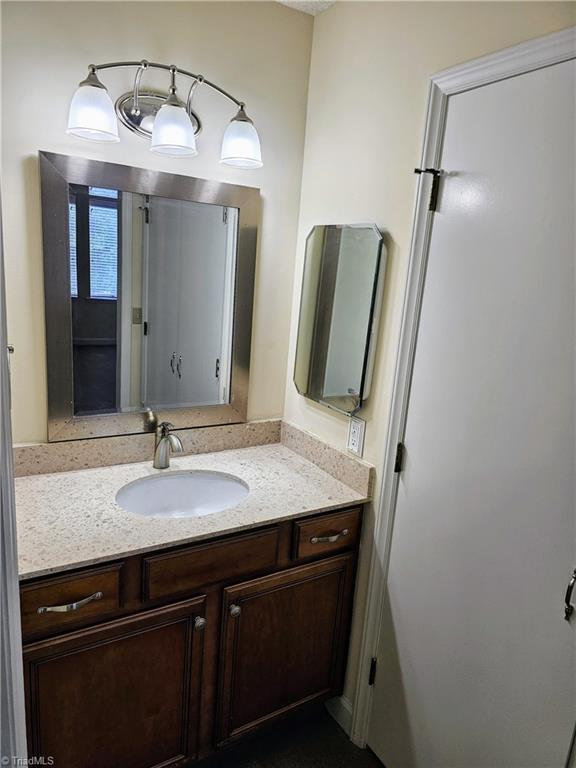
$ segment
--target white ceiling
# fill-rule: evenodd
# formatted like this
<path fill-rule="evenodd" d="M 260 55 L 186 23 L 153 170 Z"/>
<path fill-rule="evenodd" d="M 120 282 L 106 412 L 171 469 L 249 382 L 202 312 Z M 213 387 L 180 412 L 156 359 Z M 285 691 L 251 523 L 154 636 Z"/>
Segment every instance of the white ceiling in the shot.
<path fill-rule="evenodd" d="M 281 4 L 306 13 L 310 14 L 314 16 L 326 10 L 334 4 L 334 0 L 279 0 Z"/>

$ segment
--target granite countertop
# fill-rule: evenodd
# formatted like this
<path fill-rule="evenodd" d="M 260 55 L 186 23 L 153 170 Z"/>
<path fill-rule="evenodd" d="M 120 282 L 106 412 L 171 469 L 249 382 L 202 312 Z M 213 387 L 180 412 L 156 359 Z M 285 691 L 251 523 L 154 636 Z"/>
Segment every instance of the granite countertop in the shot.
<path fill-rule="evenodd" d="M 209 469 L 234 474 L 248 484 L 250 492 L 235 508 L 201 517 L 162 519 L 139 516 L 125 511 L 115 501 L 116 492 L 126 483 L 162 471 L 153 469 L 152 461 L 17 478 L 15 482 L 20 576 L 21 580 L 213 537 L 304 515 L 338 508 L 367 501 L 366 497 L 348 487 L 307 460 L 279 443 L 206 454 L 171 458 L 171 470 Z"/>

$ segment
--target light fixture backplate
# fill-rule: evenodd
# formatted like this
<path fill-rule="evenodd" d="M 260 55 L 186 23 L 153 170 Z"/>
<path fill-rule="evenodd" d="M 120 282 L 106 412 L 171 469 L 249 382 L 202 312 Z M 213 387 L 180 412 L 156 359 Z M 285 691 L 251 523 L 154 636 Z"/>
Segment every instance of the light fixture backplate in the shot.
<path fill-rule="evenodd" d="M 152 128 L 155 116 L 166 100 L 168 93 L 147 90 L 139 92 L 139 115 L 133 114 L 134 96 L 132 91 L 125 93 L 118 98 L 115 104 L 116 113 L 124 126 L 137 135 L 150 139 L 152 134 Z M 192 110 L 190 115 L 195 135 L 199 134 L 202 128 L 201 120 Z M 184 103 L 180 102 L 181 107 L 185 107 Z"/>

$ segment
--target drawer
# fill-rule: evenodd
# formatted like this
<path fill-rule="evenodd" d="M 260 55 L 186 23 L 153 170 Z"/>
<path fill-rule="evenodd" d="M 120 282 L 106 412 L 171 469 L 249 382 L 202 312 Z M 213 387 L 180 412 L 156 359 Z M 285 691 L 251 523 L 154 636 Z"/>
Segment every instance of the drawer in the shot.
<path fill-rule="evenodd" d="M 357 544 L 359 537 L 361 521 L 361 508 L 357 508 L 349 510 L 294 522 L 294 534 L 293 555 L 294 559 L 304 559 L 338 552 L 354 548 Z"/>
<path fill-rule="evenodd" d="M 274 528 L 247 534 L 222 541 L 199 545 L 175 552 L 150 556 L 143 559 L 144 579 L 144 600 L 155 600 L 191 592 L 215 583 L 228 581 L 275 568 L 278 557 L 278 528 Z"/>
<path fill-rule="evenodd" d="M 110 615 L 121 607 L 121 590 L 120 577 L 122 564 L 113 564 L 83 572 L 40 581 L 29 585 L 23 584 L 20 589 L 22 630 L 24 636 L 36 635 L 51 633 L 55 630 L 88 623 Z"/>

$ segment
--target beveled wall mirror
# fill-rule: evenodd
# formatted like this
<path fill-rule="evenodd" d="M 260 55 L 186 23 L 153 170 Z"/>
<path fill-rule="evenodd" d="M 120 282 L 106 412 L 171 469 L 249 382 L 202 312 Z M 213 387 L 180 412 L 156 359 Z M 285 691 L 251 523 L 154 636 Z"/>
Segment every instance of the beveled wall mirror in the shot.
<path fill-rule="evenodd" d="M 43 229 L 48 381 L 49 441 L 143 432 L 148 428 L 145 411 L 149 408 L 179 428 L 241 422 L 246 420 L 255 261 L 260 198 L 258 189 L 40 152 Z"/>
<path fill-rule="evenodd" d="M 386 253 L 381 234 L 375 225 L 316 225 L 307 238 L 299 320 L 294 377 L 295 386 L 301 395 L 348 415 L 357 414 L 370 391 L 375 345 L 373 338 L 377 330 L 384 279 Z"/>

